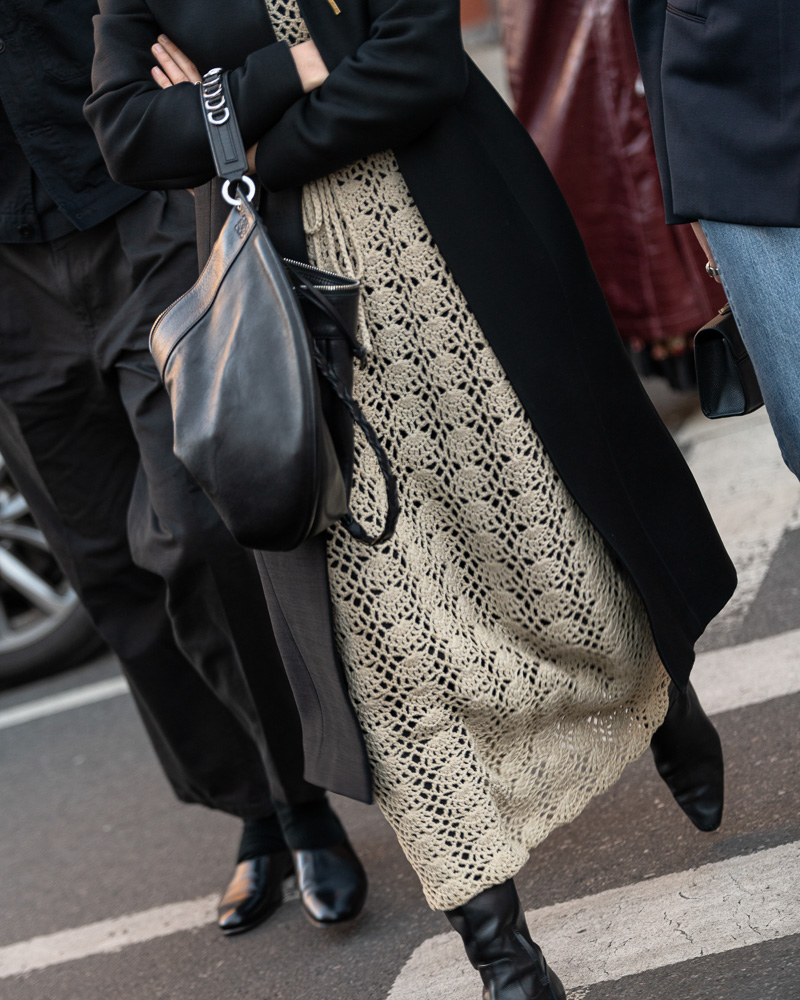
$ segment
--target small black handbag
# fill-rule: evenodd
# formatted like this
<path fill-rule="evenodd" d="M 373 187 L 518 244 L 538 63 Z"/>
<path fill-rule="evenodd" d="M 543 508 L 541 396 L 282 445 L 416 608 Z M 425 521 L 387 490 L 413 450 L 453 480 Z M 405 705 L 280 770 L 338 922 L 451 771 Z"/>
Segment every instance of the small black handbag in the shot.
<path fill-rule="evenodd" d="M 754 411 L 763 405 L 763 399 L 752 362 L 743 342 L 730 306 L 727 302 L 717 316 L 699 330 L 695 336 L 694 345 L 698 390 L 702 409 L 705 416 L 713 419 L 746 414 Z"/>
<path fill-rule="evenodd" d="M 396 484 L 385 451 L 352 395 L 353 358 L 363 356 L 356 334 L 360 282 L 278 256 L 251 201 L 256 188 L 246 175 L 246 155 L 223 73 L 212 69 L 199 89 L 218 175 L 226 180 L 222 195 L 233 206 L 197 283 L 157 318 L 150 335 L 150 348 L 170 399 L 174 423 L 174 452 L 209 497 L 236 540 L 248 547 L 269 550 L 290 550 L 340 520 L 358 540 L 375 545 L 392 536 L 399 512 Z M 353 468 L 353 423 L 358 424 L 375 453 L 388 491 L 384 529 L 370 536 L 349 513 L 348 500 Z M 237 186 L 239 197 L 230 194 L 231 183 Z"/>

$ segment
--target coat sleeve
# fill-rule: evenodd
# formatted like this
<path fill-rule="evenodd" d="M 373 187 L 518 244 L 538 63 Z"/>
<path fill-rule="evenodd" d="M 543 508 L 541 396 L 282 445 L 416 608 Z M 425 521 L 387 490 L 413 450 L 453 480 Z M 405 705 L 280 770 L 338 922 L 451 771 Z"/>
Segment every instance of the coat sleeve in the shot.
<path fill-rule="evenodd" d="M 92 74 L 93 92 L 83 109 L 94 130 L 112 177 L 120 183 L 155 189 L 194 187 L 211 179 L 215 172 L 197 88 L 186 82 L 161 91 L 149 73 L 155 61 L 150 50 L 160 30 L 144 0 L 100 0 L 101 13 L 94 18 L 95 52 Z M 303 96 L 303 89 L 288 45 L 275 42 L 251 53 L 242 66 L 229 73 L 231 95 L 245 142 L 248 147 L 275 124 L 284 112 Z"/>
<path fill-rule="evenodd" d="M 422 133 L 449 107 L 462 97 L 468 82 L 467 60 L 462 43 L 458 0 L 370 0 L 370 26 L 368 38 L 354 52 L 333 68 L 323 85 L 294 103 L 281 118 L 261 135 L 256 156 L 257 173 L 269 189 L 278 190 L 311 181 L 369 154 L 408 143 Z"/>

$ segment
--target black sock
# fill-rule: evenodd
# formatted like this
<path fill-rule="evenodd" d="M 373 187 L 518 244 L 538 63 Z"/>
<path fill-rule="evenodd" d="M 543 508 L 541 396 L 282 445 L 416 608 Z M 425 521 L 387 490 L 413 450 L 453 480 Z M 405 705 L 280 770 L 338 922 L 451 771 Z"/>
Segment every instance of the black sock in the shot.
<path fill-rule="evenodd" d="M 245 821 L 236 864 L 264 855 L 275 853 L 282 850 L 286 850 L 287 847 L 277 815 Z"/>
<path fill-rule="evenodd" d="M 287 804 L 276 801 L 275 806 L 286 844 L 293 850 L 314 849 L 334 846 L 346 840 L 346 833 L 338 818 L 331 808 L 326 797 L 312 802 L 297 804 Z"/>

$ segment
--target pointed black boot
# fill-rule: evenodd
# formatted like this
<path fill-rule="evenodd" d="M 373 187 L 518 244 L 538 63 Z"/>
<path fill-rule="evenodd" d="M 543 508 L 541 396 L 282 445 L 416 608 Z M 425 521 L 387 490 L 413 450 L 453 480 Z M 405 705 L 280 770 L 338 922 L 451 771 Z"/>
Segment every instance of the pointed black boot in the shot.
<path fill-rule="evenodd" d="M 483 1000 L 567 1000 L 564 988 L 557 976 L 549 969 L 540 948 L 531 939 L 513 880 L 509 880 L 501 885 L 486 889 L 463 906 L 444 912 L 452 926 L 461 935 L 469 961 L 479 973 L 484 985 Z"/>
<path fill-rule="evenodd" d="M 651 746 L 658 773 L 666 783 L 677 803 L 697 828 L 705 832 L 716 830 L 721 824 L 724 800 L 724 768 L 721 742 L 718 733 L 703 709 L 693 687 L 689 683 L 686 694 L 681 694 L 672 682 L 669 689 L 670 702 L 665 720 L 653 736 Z"/>

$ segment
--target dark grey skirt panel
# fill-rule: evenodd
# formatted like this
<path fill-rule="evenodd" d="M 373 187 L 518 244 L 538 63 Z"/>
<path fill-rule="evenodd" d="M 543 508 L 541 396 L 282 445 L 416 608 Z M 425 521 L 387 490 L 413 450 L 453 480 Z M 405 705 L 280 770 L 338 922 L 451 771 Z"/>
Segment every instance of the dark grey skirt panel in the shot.
<path fill-rule="evenodd" d="M 278 646 L 297 702 L 302 724 L 306 780 L 334 792 L 366 802 L 372 802 L 371 781 L 362 735 L 347 693 L 342 666 L 335 649 L 327 571 L 325 535 L 318 535 L 290 552 L 257 552 L 256 558 Z"/>

